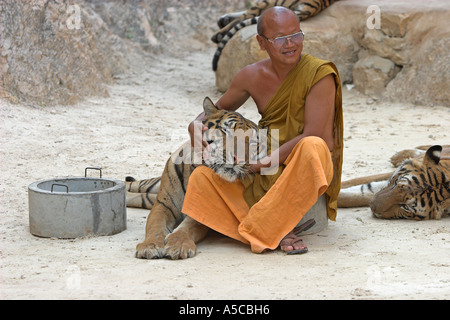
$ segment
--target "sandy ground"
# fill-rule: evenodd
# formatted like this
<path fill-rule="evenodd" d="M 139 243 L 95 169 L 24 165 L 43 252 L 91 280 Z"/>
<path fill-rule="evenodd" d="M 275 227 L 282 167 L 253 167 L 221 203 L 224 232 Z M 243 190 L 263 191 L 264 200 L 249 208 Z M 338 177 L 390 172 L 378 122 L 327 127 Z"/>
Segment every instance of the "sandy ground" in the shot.
<path fill-rule="evenodd" d="M 183 58 L 160 57 L 140 66 L 140 70 L 120 77 L 110 89 L 110 98 L 90 98 L 75 106 L 13 105 L 1 99 L 0 248 L 0 299 L 279 299 L 450 299 L 450 217 L 439 221 L 386 221 L 373 218 L 368 208 L 339 209 L 337 222 L 330 222 L 328 228 L 320 233 L 303 237 L 311 252 L 304 255 L 288 256 L 279 251 L 259 255 L 251 253 L 247 246 L 215 233 L 198 245 L 198 256 L 184 261 L 156 260 L 141 260 L 134 258 L 135 245 L 144 238 L 144 227 L 148 211 L 140 209 L 127 209 L 127 229 L 118 235 L 70 240 L 47 239 L 35 237 L 29 233 L 27 186 L 34 181 L 67 176 L 83 176 L 85 166 L 102 166 L 104 177 L 122 179 L 127 175 L 143 178 L 160 175 L 169 153 L 187 139 L 187 123 L 201 112 L 202 99 L 209 95 L 214 101 L 221 96 L 214 86 L 214 74 L 209 68 L 212 51 L 187 55 Z M 388 159 L 395 151 L 424 144 L 450 144 L 450 108 L 441 106 L 425 107 L 396 103 L 380 103 L 344 87 L 345 146 L 344 179 L 391 170 Z M 241 110 L 247 116 L 258 121 L 254 105 L 249 101 Z"/>

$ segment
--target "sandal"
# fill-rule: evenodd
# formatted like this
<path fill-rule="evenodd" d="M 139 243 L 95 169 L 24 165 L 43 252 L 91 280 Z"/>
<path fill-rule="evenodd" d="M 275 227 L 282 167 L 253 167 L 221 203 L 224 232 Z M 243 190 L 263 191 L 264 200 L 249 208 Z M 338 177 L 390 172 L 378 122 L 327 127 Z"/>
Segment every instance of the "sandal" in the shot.
<path fill-rule="evenodd" d="M 289 251 L 283 250 L 283 247 L 291 246 L 293 247 L 293 249 L 295 244 L 300 242 L 303 243 L 301 238 L 298 237 L 298 234 L 311 228 L 316 223 L 314 219 L 310 219 L 301 225 L 294 228 L 292 232 L 289 233 L 286 237 L 281 240 L 280 245 L 281 250 L 285 251 L 287 255 L 302 254 L 308 252 L 308 249 L 305 245 L 304 248 L 295 250 L 295 249 Z M 285 244 L 281 243 L 285 242 Z"/>

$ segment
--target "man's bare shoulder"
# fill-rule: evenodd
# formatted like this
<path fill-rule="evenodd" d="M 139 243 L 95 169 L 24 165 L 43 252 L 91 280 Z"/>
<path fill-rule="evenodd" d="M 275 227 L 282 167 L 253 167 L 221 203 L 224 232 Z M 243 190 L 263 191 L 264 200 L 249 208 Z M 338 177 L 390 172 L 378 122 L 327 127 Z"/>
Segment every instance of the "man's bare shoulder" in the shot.
<path fill-rule="evenodd" d="M 268 58 L 254 63 L 247 66 L 249 68 L 255 70 L 263 70 L 267 69 L 270 64 L 271 61 L 270 58 Z"/>
<path fill-rule="evenodd" d="M 249 81 L 253 79 L 256 79 L 254 78 L 262 75 L 262 74 L 267 72 L 267 68 L 270 61 L 270 59 L 265 59 L 252 64 L 246 66 L 240 70 L 236 76 L 240 81 Z"/>

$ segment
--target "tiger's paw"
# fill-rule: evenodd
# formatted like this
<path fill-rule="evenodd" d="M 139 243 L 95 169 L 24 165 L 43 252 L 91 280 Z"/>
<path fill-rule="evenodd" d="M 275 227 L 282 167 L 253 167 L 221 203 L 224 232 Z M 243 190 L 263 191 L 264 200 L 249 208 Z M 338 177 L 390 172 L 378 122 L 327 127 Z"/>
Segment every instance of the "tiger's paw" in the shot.
<path fill-rule="evenodd" d="M 164 258 L 166 255 L 166 251 L 164 247 L 164 240 L 160 241 L 157 240 L 159 239 L 155 239 L 155 241 L 149 240 L 151 241 L 145 241 L 141 243 L 139 243 L 136 247 L 136 251 L 135 256 L 136 258 L 145 259 L 155 259 Z"/>
<path fill-rule="evenodd" d="M 186 233 L 182 232 L 175 232 L 167 236 L 165 250 L 166 248 L 166 258 L 174 260 L 181 259 L 185 259 L 193 257 L 196 255 L 196 247 L 195 243 Z"/>

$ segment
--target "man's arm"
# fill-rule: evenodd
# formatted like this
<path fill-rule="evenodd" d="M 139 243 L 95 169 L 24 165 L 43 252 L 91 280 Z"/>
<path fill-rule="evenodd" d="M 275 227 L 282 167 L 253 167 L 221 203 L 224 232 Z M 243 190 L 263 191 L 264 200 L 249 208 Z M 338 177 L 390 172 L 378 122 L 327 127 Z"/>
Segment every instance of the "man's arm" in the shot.
<path fill-rule="evenodd" d="M 251 75 L 251 71 L 249 67 L 245 67 L 234 77 L 231 83 L 229 88 L 219 100 L 217 101 L 216 106 L 220 109 L 235 111 L 247 101 L 250 96 L 249 92 L 247 90 L 248 83 Z"/>
<path fill-rule="evenodd" d="M 323 139 L 327 144 L 330 150 L 334 148 L 333 141 L 333 128 L 336 87 L 333 75 L 327 75 L 314 85 L 311 89 L 306 99 L 305 106 L 305 120 L 303 133 L 292 139 L 281 146 L 270 155 L 259 161 L 255 164 L 251 165 L 252 172 L 259 172 L 262 167 L 270 167 L 275 158 L 271 155 L 278 151 L 278 164 L 283 163 L 288 157 L 298 142 L 303 138 L 309 136 L 317 136 Z"/>
<path fill-rule="evenodd" d="M 217 100 L 216 106 L 220 109 L 235 111 L 243 104 L 246 102 L 250 95 L 246 89 L 246 87 L 248 84 L 248 78 L 250 75 L 249 68 L 244 68 L 234 77 L 230 86 L 230 87 L 218 101 Z M 203 140 L 202 137 L 195 137 L 194 134 L 196 132 L 201 133 L 208 129 L 202 124 L 202 130 L 195 131 L 194 128 L 196 124 L 200 126 L 203 119 L 205 115 L 203 111 L 196 119 L 189 124 L 188 129 L 191 139 L 191 145 L 195 145 L 194 144 L 195 139 L 202 139 L 203 146 L 206 147 L 208 146 L 207 142 Z"/>
<path fill-rule="evenodd" d="M 327 144 L 330 151 L 332 151 L 334 147 L 333 128 L 334 124 L 335 106 L 336 86 L 335 79 L 333 74 L 329 74 L 323 78 L 312 87 L 305 101 L 305 118 L 303 136 L 316 136 L 322 138 Z"/>

